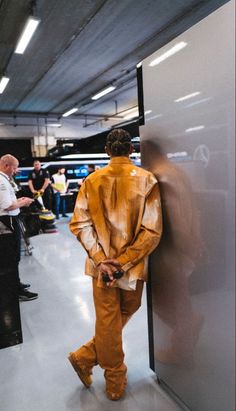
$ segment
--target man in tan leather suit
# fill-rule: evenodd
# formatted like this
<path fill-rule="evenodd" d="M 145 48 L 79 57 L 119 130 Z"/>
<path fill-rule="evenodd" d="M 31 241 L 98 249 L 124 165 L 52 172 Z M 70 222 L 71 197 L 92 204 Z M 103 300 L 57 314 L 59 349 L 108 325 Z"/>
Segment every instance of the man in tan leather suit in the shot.
<path fill-rule="evenodd" d="M 106 390 L 107 397 L 112 400 L 117 400 L 123 395 L 127 381 L 126 373 L 128 369 L 124 363 L 124 353 L 122 347 L 122 329 L 129 319 L 140 306 L 144 280 L 147 281 L 147 257 L 159 243 L 162 231 L 162 216 L 158 183 L 153 174 L 141 168 L 135 166 L 129 159 L 132 149 L 131 139 L 129 133 L 121 129 L 115 129 L 108 134 L 105 150 L 110 157 L 109 165 L 89 175 L 84 182 L 79 192 L 70 226 L 72 232 L 82 244 L 88 255 L 86 260 L 85 273 L 93 277 L 93 293 L 96 316 L 95 337 L 77 350 L 69 355 L 69 360 L 83 383 L 88 388 L 92 382 L 92 367 L 98 364 L 105 370 Z M 122 278 L 115 280 L 114 273 L 120 269 L 124 274 Z M 109 276 L 110 282 L 105 283 L 103 278 L 105 274 Z"/>

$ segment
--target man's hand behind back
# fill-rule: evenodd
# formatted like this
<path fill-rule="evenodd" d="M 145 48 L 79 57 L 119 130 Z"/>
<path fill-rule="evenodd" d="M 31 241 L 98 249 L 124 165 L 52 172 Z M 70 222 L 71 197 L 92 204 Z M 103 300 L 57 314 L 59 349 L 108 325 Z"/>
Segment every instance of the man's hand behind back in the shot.
<path fill-rule="evenodd" d="M 109 259 L 105 260 L 101 263 L 98 265 L 98 269 L 99 275 L 102 275 L 107 274 L 110 278 L 111 282 L 107 282 L 107 286 L 110 287 L 112 287 L 115 283 L 117 280 L 113 278 L 113 273 L 121 269 L 121 266 L 119 262 L 115 259 Z"/>

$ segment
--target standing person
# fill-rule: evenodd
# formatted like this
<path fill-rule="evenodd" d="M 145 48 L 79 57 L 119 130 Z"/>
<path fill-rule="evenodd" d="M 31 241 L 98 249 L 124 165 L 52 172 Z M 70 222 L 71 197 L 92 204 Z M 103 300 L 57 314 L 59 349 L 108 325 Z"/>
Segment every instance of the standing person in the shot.
<path fill-rule="evenodd" d="M 30 190 L 32 194 L 35 194 L 39 192 L 42 196 L 44 205 L 46 209 L 51 210 L 52 206 L 52 193 L 50 185 L 50 178 L 49 173 L 48 171 L 41 168 L 41 164 L 39 160 L 34 160 L 33 164 L 34 168 L 29 174 L 29 178 L 28 183 Z"/>
<path fill-rule="evenodd" d="M 88 172 L 87 176 L 82 179 L 82 183 L 80 182 L 79 187 L 80 189 L 81 184 L 83 183 L 87 177 L 95 171 L 95 164 L 88 164 L 87 170 Z"/>
<path fill-rule="evenodd" d="M 79 192 L 70 226 L 72 232 L 82 244 L 88 255 L 85 268 L 85 274 L 92 276 L 94 301 L 96 316 L 95 337 L 74 352 L 69 354 L 69 360 L 83 383 L 88 388 L 92 382 L 92 367 L 98 364 L 105 370 L 106 390 L 107 397 L 112 400 L 119 400 L 124 393 L 127 382 L 126 372 L 127 368 L 124 362 L 124 354 L 122 346 L 122 330 L 124 326 L 141 305 L 141 299 L 144 281 L 147 281 L 147 256 L 159 243 L 162 231 L 162 216 L 158 183 L 153 174 L 141 168 L 137 167 L 130 161 L 129 156 L 132 152 L 131 138 L 128 132 L 121 129 L 115 129 L 108 134 L 105 150 L 110 157 L 110 163 L 105 167 L 96 171 L 86 178 Z M 117 275 L 123 274 L 122 278 L 116 279 Z"/>
<path fill-rule="evenodd" d="M 95 164 L 89 164 L 88 167 L 88 175 L 92 174 L 95 170 Z"/>
<path fill-rule="evenodd" d="M 17 199 L 15 193 L 14 189 L 11 183 L 11 179 L 16 172 L 19 164 L 17 159 L 10 154 L 6 154 L 0 158 L 0 255 L 1 267 L 8 267 L 12 268 L 17 286 L 17 292 L 20 300 L 29 301 L 37 298 L 39 294 L 27 291 L 29 284 L 24 284 L 20 282 L 18 265 L 19 267 L 20 255 L 20 242 L 21 238 L 20 229 L 18 223 L 18 216 L 21 207 L 27 207 L 34 201 L 30 198 L 24 197 Z"/>
<path fill-rule="evenodd" d="M 62 216 L 64 217 L 68 217 L 66 214 L 66 199 L 64 194 L 68 191 L 67 190 L 69 183 L 66 178 L 65 173 L 65 169 L 64 167 L 60 167 L 57 173 L 52 175 L 52 185 L 54 193 L 56 219 L 59 219 L 60 206 L 61 206 Z"/>

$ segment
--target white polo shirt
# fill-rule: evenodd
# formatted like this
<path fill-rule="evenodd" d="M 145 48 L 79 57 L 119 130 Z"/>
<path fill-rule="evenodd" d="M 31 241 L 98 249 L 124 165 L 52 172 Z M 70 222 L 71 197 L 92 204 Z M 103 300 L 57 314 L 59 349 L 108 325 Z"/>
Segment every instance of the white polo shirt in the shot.
<path fill-rule="evenodd" d="M 0 216 L 2 215 L 6 215 L 15 216 L 19 214 L 20 210 L 19 208 L 10 211 L 6 211 L 7 208 L 11 206 L 13 202 L 17 200 L 14 189 L 11 184 L 9 178 L 5 173 L 1 172 L 0 173 Z"/>
<path fill-rule="evenodd" d="M 55 173 L 57 174 L 52 175 L 53 185 L 59 190 L 63 192 L 61 193 L 66 193 L 67 188 L 66 183 L 66 179 L 65 174 L 61 174 Z M 57 193 L 57 190 L 53 189 L 54 193 Z"/>

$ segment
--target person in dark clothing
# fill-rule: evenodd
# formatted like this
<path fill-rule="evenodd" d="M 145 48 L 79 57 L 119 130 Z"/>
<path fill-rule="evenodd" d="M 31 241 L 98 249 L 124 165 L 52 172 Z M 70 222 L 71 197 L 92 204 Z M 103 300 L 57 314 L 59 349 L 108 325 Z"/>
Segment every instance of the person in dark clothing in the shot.
<path fill-rule="evenodd" d="M 34 168 L 30 173 L 28 183 L 31 192 L 34 196 L 36 193 L 40 193 L 43 199 L 43 202 L 46 209 L 51 210 L 52 208 L 52 190 L 50 184 L 50 178 L 49 173 L 48 171 L 41 168 L 41 164 L 39 160 L 35 160 L 33 164 Z"/>
<path fill-rule="evenodd" d="M 21 283 L 19 276 L 20 248 L 21 234 L 18 219 L 19 212 L 21 207 L 28 207 L 33 201 L 31 198 L 27 197 L 16 198 L 14 189 L 12 183 L 12 176 L 16 173 L 18 166 L 18 160 L 10 154 L 0 157 L 0 254 L 1 268 L 11 268 L 17 287 L 17 293 L 20 300 L 28 301 L 37 298 L 38 294 L 30 292 L 26 289 L 31 285 Z"/>
<path fill-rule="evenodd" d="M 95 171 L 95 164 L 89 164 L 88 167 L 88 175 L 89 175 Z"/>

